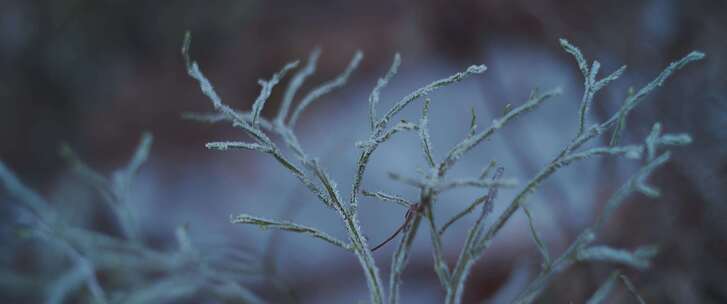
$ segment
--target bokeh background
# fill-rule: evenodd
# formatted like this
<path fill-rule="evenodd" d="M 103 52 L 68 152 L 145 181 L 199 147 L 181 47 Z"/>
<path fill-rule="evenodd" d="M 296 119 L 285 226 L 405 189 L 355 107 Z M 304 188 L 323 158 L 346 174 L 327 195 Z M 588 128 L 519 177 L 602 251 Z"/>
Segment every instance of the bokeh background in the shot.
<path fill-rule="evenodd" d="M 666 132 L 689 132 L 695 140 L 691 146 L 675 149 L 674 159 L 651 179 L 664 193 L 657 201 L 637 196 L 611 221 L 603 243 L 631 248 L 641 244 L 659 244 L 662 249 L 651 270 L 627 273 L 649 303 L 727 303 L 727 100 L 727 3 L 720 1 L 649 0 L 645 1 L 261 1 L 233 0 L 197 1 L 44 1 L 4 0 L 0 6 L 0 158 L 22 179 L 80 224 L 114 235 L 118 230 L 92 190 L 77 181 L 57 151 L 66 142 L 91 166 L 106 174 L 127 163 L 143 131 L 151 132 L 155 139 L 148 164 L 143 167 L 130 194 L 129 204 L 142 225 L 144 242 L 155 248 L 173 247 L 175 226 L 186 225 L 199 246 L 213 241 L 244 249 L 275 271 L 275 285 L 266 274 L 254 275 L 243 283 L 271 303 L 350 303 L 367 298 L 364 279 L 354 256 L 305 237 L 228 224 L 229 215 L 242 212 L 289 219 L 320 228 L 342 238 L 346 236 L 335 214 L 324 207 L 269 157 L 249 152 L 213 152 L 203 148 L 207 141 L 245 139 L 244 134 L 226 124 L 208 125 L 181 119 L 181 113 L 211 111 L 211 105 L 187 75 L 179 51 L 185 30 L 193 34 L 192 53 L 227 105 L 248 110 L 258 91 L 257 78 L 266 78 L 292 59 L 305 59 L 316 46 L 323 49 L 317 72 L 303 87 L 303 92 L 341 72 L 358 48 L 365 53 L 364 60 L 347 85 L 310 107 L 296 129 L 304 147 L 327 167 L 345 195 L 349 190 L 357 151 L 353 143 L 367 136 L 367 96 L 397 51 L 404 57 L 399 74 L 383 94 L 381 110 L 413 89 L 476 64 L 488 65 L 488 72 L 433 94 L 431 125 L 436 156 L 440 156 L 465 135 L 471 106 L 478 112 L 480 126 L 488 126 L 507 103 L 520 104 L 533 88 L 563 87 L 565 94 L 514 124 L 473 152 L 452 173 L 471 177 L 492 159 L 500 161 L 509 176 L 525 181 L 558 152 L 574 133 L 583 80 L 572 57 L 561 50 L 557 39 L 563 37 L 580 47 L 588 59 L 599 59 L 606 73 L 628 64 L 627 74 L 598 96 L 588 122 L 604 121 L 620 105 L 629 87 L 644 85 L 669 63 L 695 49 L 705 52 L 708 58 L 677 73 L 630 116 L 626 141 L 641 142 L 656 121 L 662 122 Z M 531 198 L 537 221 L 555 256 L 594 218 L 601 205 L 638 165 L 626 160 L 598 159 L 563 170 Z M 539 258 L 520 213 L 503 231 L 472 273 L 465 295 L 465 303 L 506 302 L 537 273 Z M 0 303 L 41 303 L 45 284 L 53 278 L 25 240 L 14 234 L 17 203 L 0 192 L 2 230 Z M 424 164 L 416 137 L 402 136 L 377 151 L 364 181 L 364 189 L 399 193 L 414 200 L 417 192 L 386 178 L 389 171 L 414 177 Z M 443 294 L 432 269 L 428 235 L 421 233 L 403 282 L 403 303 L 439 303 Z M 559 276 L 540 300 L 545 303 L 583 302 L 606 277 L 613 265 L 580 265 Z M 372 243 L 384 238 L 402 222 L 404 210 L 366 198 L 362 203 L 362 225 Z M 442 197 L 442 214 L 457 212 L 479 193 L 475 189 Z M 467 229 L 466 222 L 453 230 L 445 243 L 447 258 L 454 261 Z M 393 243 L 375 254 L 381 269 L 386 275 Z M 263 115 L 274 115 L 282 95 L 279 88 L 273 94 Z M 621 287 L 610 300 L 621 303 L 632 301 Z M 411 120 L 418 118 L 419 105 L 402 115 Z M 514 190 L 503 190 L 500 208 Z M 203 293 L 185 299 L 191 302 L 204 301 Z"/>

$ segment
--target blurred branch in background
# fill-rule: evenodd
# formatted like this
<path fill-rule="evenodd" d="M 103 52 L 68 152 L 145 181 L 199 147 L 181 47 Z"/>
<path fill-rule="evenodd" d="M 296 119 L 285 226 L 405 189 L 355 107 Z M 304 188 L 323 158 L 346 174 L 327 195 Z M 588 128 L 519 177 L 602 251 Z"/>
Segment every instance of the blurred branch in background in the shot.
<path fill-rule="evenodd" d="M 202 294 L 220 300 L 238 300 L 247 303 L 259 303 L 260 299 L 240 284 L 241 280 L 262 270 L 235 250 L 225 254 L 225 248 L 198 248 L 189 237 L 185 226 L 180 226 L 176 231 L 177 250 L 163 252 L 147 246 L 139 237 L 134 219 L 129 212 L 126 198 L 134 177 L 149 153 L 152 137 L 145 133 L 136 152 L 127 166 L 115 172 L 110 181 L 88 167 L 66 147 L 62 151 L 81 178 L 99 191 L 113 213 L 122 233 L 121 237 L 106 234 L 83 227 L 61 216 L 56 209 L 68 207 L 49 203 L 38 194 L 21 183 L 5 165 L 0 161 L 0 180 L 4 189 L 14 200 L 20 213 L 27 214 L 26 222 L 21 223 L 29 236 L 51 246 L 41 246 L 42 250 L 31 254 L 36 259 L 55 259 L 58 255 L 70 258 L 73 267 L 57 278 L 57 272 L 51 268 L 32 275 L 34 280 L 46 282 L 40 292 L 36 292 L 34 302 L 65 303 L 67 299 L 91 303 L 146 303 L 172 301 Z M 13 274 L 18 265 L 2 265 Z M 21 294 L 31 291 L 16 290 Z"/>

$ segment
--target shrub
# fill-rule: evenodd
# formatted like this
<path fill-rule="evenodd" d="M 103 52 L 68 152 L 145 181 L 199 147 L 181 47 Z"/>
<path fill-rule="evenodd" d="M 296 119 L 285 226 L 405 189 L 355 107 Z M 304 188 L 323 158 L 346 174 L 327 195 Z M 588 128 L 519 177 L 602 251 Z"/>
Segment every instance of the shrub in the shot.
<path fill-rule="evenodd" d="M 75 302 L 80 300 L 84 303 L 158 303 L 198 296 L 226 301 L 230 299 L 239 300 L 249 303 L 261 303 L 260 299 L 241 284 L 241 280 L 256 272 L 256 267 L 243 252 L 233 248 L 196 246 L 194 241 L 189 237 L 186 226 L 178 226 L 175 232 L 177 247 L 171 250 L 160 250 L 145 243 L 141 237 L 137 221 L 130 212 L 127 197 L 133 180 L 142 164 L 146 161 L 152 142 L 152 135 L 144 134 L 136 151 L 127 166 L 116 171 L 108 178 L 93 170 L 81 160 L 67 147 L 62 147 L 61 153 L 73 170 L 83 181 L 96 190 L 120 227 L 121 235 L 115 235 L 94 230 L 71 220 L 62 214 L 67 205 L 53 204 L 20 182 L 7 166 L 0 162 L 0 181 L 9 195 L 17 201 L 22 213 L 18 221 L 22 226 L 22 235 L 42 242 L 43 246 L 33 255 L 52 261 L 52 265 L 47 265 L 31 279 L 43 287 L 42 296 L 48 304 Z M 23 276 L 8 269 L 6 275 L 9 281 L 24 282 Z M 37 290 L 27 286 L 23 288 L 28 294 L 39 294 Z M 65 260 L 59 259 L 59 255 L 71 264 L 69 269 Z"/>
<path fill-rule="evenodd" d="M 227 121 L 250 136 L 250 142 L 231 141 L 209 142 L 206 147 L 212 150 L 243 149 L 268 154 L 320 200 L 323 206 L 338 214 L 348 235 L 346 240 L 338 239 L 318 229 L 283 220 L 271 219 L 245 214 L 233 216 L 231 222 L 306 234 L 352 253 L 357 257 L 367 282 L 371 303 L 398 303 L 402 272 L 406 267 L 412 243 L 423 221 L 430 232 L 434 271 L 446 293 L 445 303 L 460 303 L 468 274 L 476 261 L 490 245 L 497 234 L 518 210 L 522 209 L 529 221 L 531 234 L 543 258 L 542 271 L 516 299 L 515 303 L 531 303 L 546 288 L 554 276 L 576 263 L 594 261 L 608 262 L 644 270 L 658 251 L 654 246 L 643 246 L 630 251 L 596 243 L 599 232 L 616 209 L 634 192 L 656 198 L 660 192 L 645 181 L 652 172 L 669 160 L 670 154 L 663 148 L 691 143 L 691 138 L 686 134 L 662 134 L 660 123 L 655 123 L 651 132 L 643 143 L 621 144 L 621 136 L 625 129 L 628 114 L 675 72 L 689 63 L 704 58 L 704 53 L 693 52 L 666 67 L 656 78 L 638 90 L 630 92 L 621 107 L 605 121 L 588 127 L 585 122 L 596 94 L 625 72 L 625 65 L 599 80 L 600 63 L 596 61 L 589 65 L 579 49 L 562 38 L 560 43 L 564 50 L 574 57 L 584 78 L 584 90 L 577 117 L 577 129 L 571 141 L 546 165 L 520 188 L 505 210 L 488 226 L 486 222 L 496 201 L 498 187 L 515 186 L 513 179 L 502 179 L 504 169 L 492 161 L 478 177 L 454 180 L 447 178 L 447 173 L 463 155 L 492 136 L 498 130 L 560 94 L 561 89 L 557 88 L 543 92 L 533 91 L 525 102 L 511 109 L 484 130 L 478 130 L 476 116 L 473 112 L 469 134 L 440 158 L 434 156 L 428 128 L 429 93 L 486 71 L 485 65 L 472 65 L 464 71 L 436 81 L 411 92 L 381 114 L 377 109 L 380 93 L 397 73 L 401 57 L 396 55 L 389 70 L 375 85 L 369 97 L 369 137 L 355 144 L 360 150 L 350 195 L 345 199 L 338 191 L 336 184 L 316 158 L 307 154 L 295 135 L 294 128 L 301 113 L 321 96 L 344 84 L 361 59 L 361 52 L 356 54 L 346 70 L 337 78 L 314 89 L 300 100 L 292 114 L 288 115 L 293 99 L 304 80 L 314 72 L 319 55 L 316 50 L 311 54 L 305 67 L 297 72 L 288 86 L 276 117 L 269 120 L 261 117 L 261 112 L 272 90 L 287 73 L 298 66 L 299 61 L 288 63 L 268 80 L 260 80 L 261 90 L 250 111 L 243 112 L 232 109 L 222 101 L 189 53 L 190 37 L 187 33 L 182 49 L 189 75 L 198 81 L 203 93 L 211 100 L 215 113 L 192 115 L 197 120 L 212 122 Z M 549 177 L 563 167 L 596 156 L 615 156 L 641 161 L 643 165 L 611 197 L 593 225 L 583 231 L 559 257 L 553 258 L 533 222 L 531 213 L 525 205 L 528 198 Z M 419 188 L 419 198 L 409 199 L 394 194 L 364 191 L 361 183 L 370 158 L 379 146 L 394 136 L 408 131 L 419 137 L 423 156 L 429 167 L 421 179 L 409 179 L 394 175 L 395 179 Z M 372 253 L 379 246 L 371 246 L 365 237 L 358 217 L 359 195 L 370 196 L 400 205 L 408 211 L 405 222 L 397 231 L 401 236 L 391 261 L 387 299 L 382 278 Z M 486 193 L 472 202 L 467 208 L 442 224 L 436 221 L 432 206 L 442 192 L 464 186 L 475 186 L 488 189 Z M 472 223 L 456 263 L 450 266 L 443 257 L 442 238 L 447 227 L 470 213 L 477 214 L 476 220 Z M 615 272 L 593 296 L 589 303 L 601 303 L 617 278 L 621 278 L 630 290 L 636 290 L 624 275 Z M 395 121 L 395 117 L 405 108 L 424 98 L 421 116 L 418 122 Z M 585 144 L 610 132 L 609 145 L 582 150 Z M 288 151 L 288 155 L 269 135 L 276 135 Z"/>

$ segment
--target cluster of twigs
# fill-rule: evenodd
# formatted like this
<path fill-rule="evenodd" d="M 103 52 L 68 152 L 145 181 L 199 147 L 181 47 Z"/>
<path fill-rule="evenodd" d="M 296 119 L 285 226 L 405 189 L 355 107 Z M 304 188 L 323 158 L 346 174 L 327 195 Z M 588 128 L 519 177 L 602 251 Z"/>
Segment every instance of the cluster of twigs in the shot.
<path fill-rule="evenodd" d="M 81 300 L 88 303 L 157 303 L 199 296 L 225 300 L 233 299 L 251 303 L 261 303 L 260 299 L 252 292 L 243 286 L 243 279 L 259 272 L 253 259 L 235 248 L 217 246 L 205 247 L 197 246 L 189 236 L 186 226 L 179 226 L 175 233 L 178 246 L 173 250 L 159 250 L 145 244 L 140 233 L 139 225 L 129 208 L 128 196 L 133 180 L 142 164 L 146 161 L 152 142 L 152 136 L 145 133 L 129 164 L 118 170 L 109 178 L 90 168 L 65 145 L 61 150 L 62 156 L 67 159 L 74 172 L 86 183 L 95 189 L 112 214 L 121 231 L 120 236 L 106 234 L 74 223 L 61 214 L 63 204 L 53 204 L 23 184 L 7 166 L 0 162 L 0 183 L 11 197 L 15 199 L 24 215 L 21 224 L 25 234 L 46 244 L 38 255 L 65 256 L 72 266 L 56 277 L 48 268 L 32 279 L 42 281 L 49 273 L 52 277 L 39 293 L 46 303 L 50 304 Z M 24 275 L 18 272 L 16 280 L 20 280 Z"/>
<path fill-rule="evenodd" d="M 474 112 L 468 135 L 439 159 L 434 155 L 428 127 L 430 100 L 428 96 L 432 91 L 455 83 L 486 70 L 484 65 L 472 65 L 464 71 L 426 85 L 403 97 L 379 117 L 377 109 L 381 92 L 398 72 L 400 56 L 396 55 L 390 69 L 377 83 L 369 97 L 369 137 L 355 144 L 361 151 L 356 165 L 350 196 L 345 200 L 339 193 L 335 183 L 316 159 L 307 155 L 297 139 L 294 127 L 304 109 L 323 95 L 344 84 L 362 58 L 361 52 L 356 54 L 346 70 L 336 78 L 319 86 L 303 97 L 289 118 L 288 113 L 297 92 L 304 80 L 314 72 L 319 55 L 317 50 L 311 54 L 305 67 L 297 72 L 286 89 L 281 106 L 275 118 L 269 121 L 259 116 L 272 90 L 286 73 L 298 65 L 298 61 L 287 64 L 269 80 L 260 80 L 261 92 L 249 112 L 239 112 L 224 104 L 198 66 L 189 56 L 190 38 L 187 34 L 182 52 L 186 60 L 189 75 L 198 81 L 204 94 L 211 100 L 216 112 L 211 114 L 196 114 L 189 117 L 209 122 L 228 121 L 248 134 L 254 142 L 210 142 L 208 148 L 218 150 L 237 149 L 252 150 L 269 154 L 292 174 L 326 206 L 338 214 L 348 234 L 348 240 L 341 240 L 315 228 L 281 220 L 268 219 L 242 214 L 231 219 L 232 223 L 249 224 L 307 234 L 351 252 L 357 256 L 365 275 L 372 303 L 398 303 L 402 274 L 406 268 L 412 245 L 423 219 L 430 232 L 435 272 L 446 293 L 445 303 L 460 303 L 468 275 L 474 264 L 484 253 L 499 232 L 521 207 L 528 218 L 533 238 L 544 260 L 541 274 L 517 297 L 515 303 L 530 303 L 545 289 L 552 278 L 574 263 L 585 261 L 604 261 L 644 269 L 656 252 L 653 247 L 644 247 L 631 251 L 594 244 L 599 230 L 629 194 L 638 192 L 657 197 L 658 191 L 644 181 L 652 172 L 669 159 L 669 152 L 658 154 L 660 148 L 690 143 L 690 137 L 685 134 L 662 134 L 658 122 L 643 144 L 619 145 L 628 114 L 652 91 L 661 85 L 674 72 L 689 63 L 703 58 L 703 53 L 693 52 L 671 64 L 652 81 L 627 97 L 621 108 L 606 121 L 587 127 L 586 123 L 589 110 L 596 94 L 624 72 L 625 66 L 598 80 L 600 65 L 596 60 L 589 66 L 581 52 L 565 40 L 560 41 L 564 50 L 574 56 L 584 77 L 584 91 L 578 114 L 578 127 L 575 136 L 559 153 L 520 189 L 502 213 L 487 226 L 487 220 L 493 209 L 498 187 L 515 187 L 514 180 L 502 178 L 503 169 L 492 162 L 479 176 L 469 179 L 448 179 L 447 173 L 461 157 L 511 122 L 561 93 L 559 88 L 543 92 L 533 91 L 524 103 L 507 111 L 487 128 L 479 131 Z M 583 232 L 561 256 L 551 260 L 548 248 L 532 221 L 532 214 L 524 204 L 543 182 L 563 167 L 596 156 L 619 156 L 644 161 L 642 168 L 615 193 L 594 225 Z M 370 157 L 380 145 L 400 132 L 413 132 L 419 136 L 424 158 L 429 167 L 423 178 L 415 179 L 393 174 L 392 178 L 419 189 L 419 199 L 411 200 L 381 191 L 371 192 L 362 190 L 362 182 Z M 373 197 L 405 207 L 407 211 L 404 224 L 388 239 L 374 248 L 368 244 L 358 220 L 359 194 Z M 432 208 L 443 191 L 470 186 L 488 188 L 487 193 L 440 226 L 437 222 Z M 452 267 L 445 259 L 442 237 L 447 228 L 479 209 L 479 214 L 469 230 L 456 262 Z M 387 299 L 381 275 L 371 252 L 401 233 L 401 237 L 392 257 Z M 403 121 L 392 123 L 397 114 L 418 99 L 425 99 L 421 117 L 417 123 Z M 610 130 L 612 135 L 608 146 L 581 150 L 582 146 Z M 286 156 L 268 134 L 279 136 L 297 162 Z M 610 287 L 606 286 L 592 299 L 597 302 Z"/>

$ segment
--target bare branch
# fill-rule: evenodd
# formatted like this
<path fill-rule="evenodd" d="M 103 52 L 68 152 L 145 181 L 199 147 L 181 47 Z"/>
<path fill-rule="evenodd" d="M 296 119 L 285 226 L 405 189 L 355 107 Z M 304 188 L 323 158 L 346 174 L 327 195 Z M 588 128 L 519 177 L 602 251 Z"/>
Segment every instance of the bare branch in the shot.
<path fill-rule="evenodd" d="M 344 249 L 348 251 L 352 250 L 351 245 L 337 239 L 317 229 L 287 221 L 283 221 L 268 219 L 260 217 L 257 217 L 245 214 L 241 214 L 233 218 L 232 217 L 230 222 L 236 224 L 250 224 L 255 225 L 264 230 L 270 228 L 305 234 L 317 238 Z"/>

